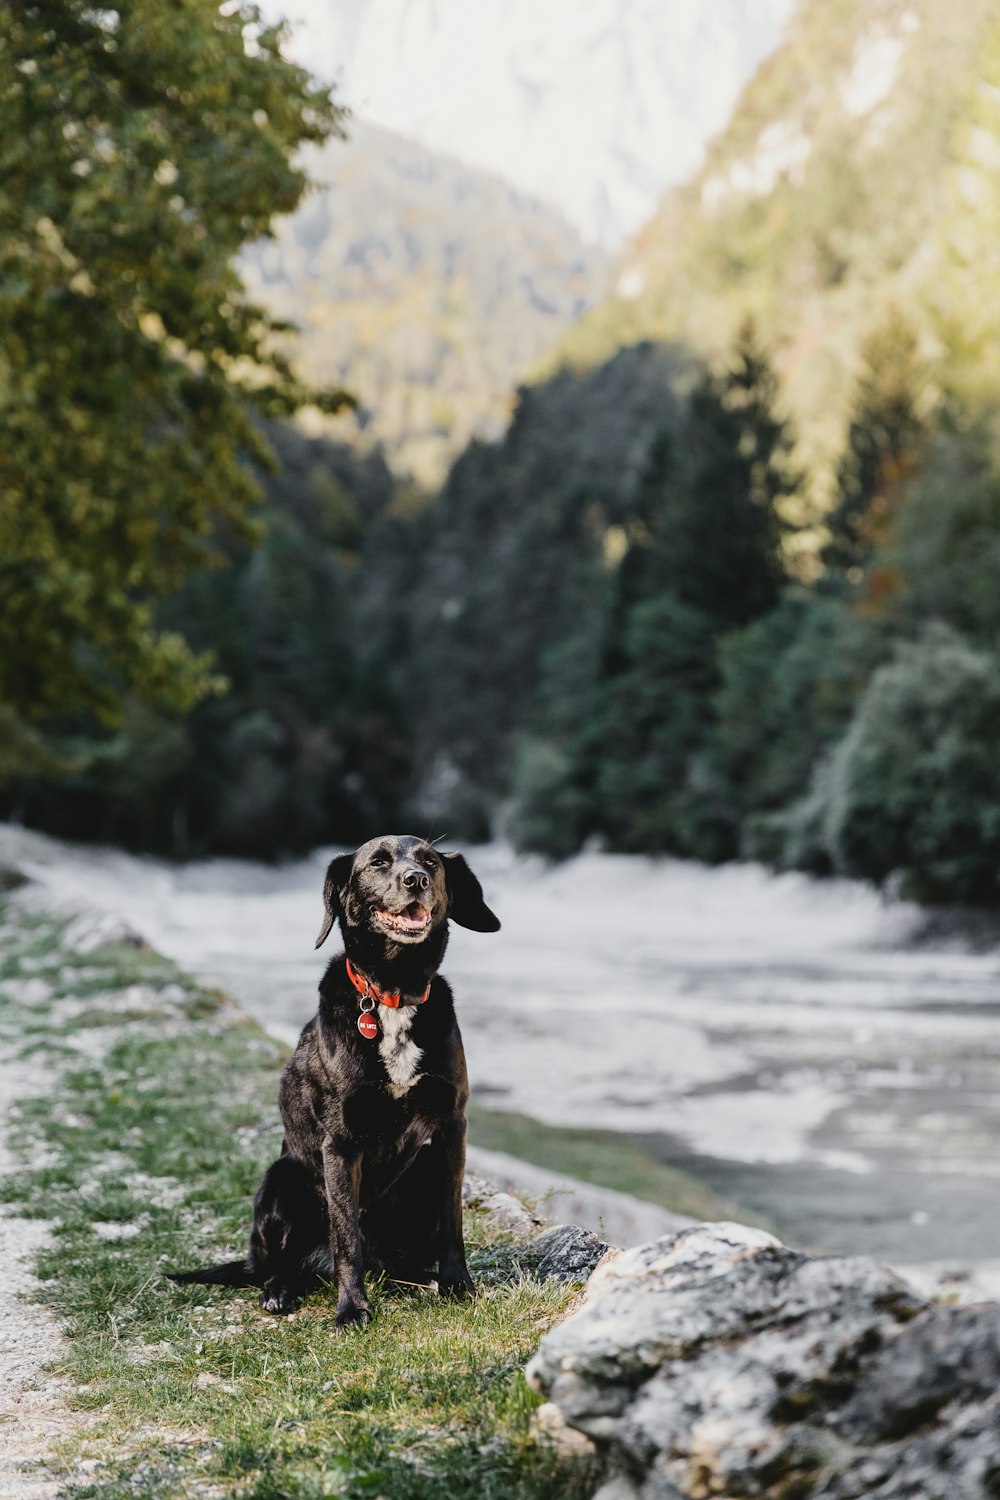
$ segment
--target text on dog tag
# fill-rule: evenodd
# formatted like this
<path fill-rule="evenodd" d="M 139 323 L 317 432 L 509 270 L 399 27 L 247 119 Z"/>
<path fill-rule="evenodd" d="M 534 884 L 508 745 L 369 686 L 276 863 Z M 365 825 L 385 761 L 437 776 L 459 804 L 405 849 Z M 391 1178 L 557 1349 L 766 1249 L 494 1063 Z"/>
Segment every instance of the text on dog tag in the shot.
<path fill-rule="evenodd" d="M 359 1015 L 357 1022 L 358 1030 L 365 1038 L 370 1040 L 376 1038 L 379 1033 L 379 1029 L 378 1024 L 374 1017 L 371 1013 L 366 1012 Z"/>

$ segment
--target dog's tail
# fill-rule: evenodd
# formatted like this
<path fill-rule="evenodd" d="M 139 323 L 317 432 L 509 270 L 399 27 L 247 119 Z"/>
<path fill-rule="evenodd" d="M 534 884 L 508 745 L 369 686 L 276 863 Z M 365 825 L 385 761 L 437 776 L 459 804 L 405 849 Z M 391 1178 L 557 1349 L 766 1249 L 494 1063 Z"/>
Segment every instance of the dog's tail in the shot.
<path fill-rule="evenodd" d="M 223 1263 L 215 1266 L 178 1273 L 167 1273 L 170 1280 L 176 1283 L 214 1284 L 233 1287 L 247 1287 L 259 1285 L 259 1281 L 246 1258 Z"/>

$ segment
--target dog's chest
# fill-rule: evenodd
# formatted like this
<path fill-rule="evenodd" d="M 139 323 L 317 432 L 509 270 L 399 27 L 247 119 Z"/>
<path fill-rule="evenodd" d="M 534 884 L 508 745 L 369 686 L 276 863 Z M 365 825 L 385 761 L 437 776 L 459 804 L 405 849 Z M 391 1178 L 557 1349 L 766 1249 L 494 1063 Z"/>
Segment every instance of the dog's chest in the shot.
<path fill-rule="evenodd" d="M 421 1075 L 418 1070 L 423 1051 L 411 1040 L 410 1032 L 414 1016 L 414 1006 L 401 1006 L 397 1009 L 380 1007 L 381 1034 L 378 1045 L 380 1055 L 389 1079 L 388 1089 L 394 1098 L 400 1098 L 415 1084 Z"/>

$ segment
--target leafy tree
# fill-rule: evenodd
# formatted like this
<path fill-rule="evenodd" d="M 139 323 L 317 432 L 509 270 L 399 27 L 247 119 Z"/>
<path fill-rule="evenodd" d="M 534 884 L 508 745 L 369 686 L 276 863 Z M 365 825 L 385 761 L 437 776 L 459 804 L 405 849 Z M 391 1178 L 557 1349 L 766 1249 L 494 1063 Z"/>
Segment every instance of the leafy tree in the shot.
<path fill-rule="evenodd" d="M 927 379 L 916 336 L 907 321 L 896 311 L 868 341 L 863 351 L 864 364 L 857 388 L 844 454 L 838 467 L 836 502 L 826 521 L 830 536 L 822 554 L 824 563 L 833 574 L 859 585 L 874 553 L 888 541 L 903 491 L 919 465 L 927 434 L 924 406 Z"/>
<path fill-rule="evenodd" d="M 769 819 L 806 793 L 816 765 L 833 742 L 842 735 L 870 677 L 890 649 L 891 636 L 882 622 L 847 606 L 844 600 L 821 591 L 796 587 L 788 591 L 777 607 L 745 628 L 722 639 L 719 652 L 719 681 L 713 704 L 713 722 L 703 753 L 700 775 L 703 794 L 713 804 L 719 825 L 728 826 L 731 852 L 769 854 Z"/>
<path fill-rule="evenodd" d="M 978 649 L 948 627 L 934 621 L 916 641 L 900 644 L 895 659 L 875 672 L 853 722 L 818 781 L 812 811 L 836 871 L 881 883 L 893 874 L 903 874 L 908 891 L 919 899 L 994 904 L 1000 899 L 1000 761 L 995 750 L 1000 738 L 1000 661 L 995 652 Z"/>
<path fill-rule="evenodd" d="M 281 58 L 279 29 L 263 27 L 255 6 L 209 0 L 126 0 L 98 7 L 81 0 L 0 0 L 0 515 L 0 703 L 22 717 L 81 706 L 112 714 L 124 689 L 182 710 L 216 686 L 209 656 L 189 650 L 181 632 L 158 627 L 151 601 L 177 586 L 192 568 L 220 555 L 219 537 L 248 533 L 247 510 L 259 493 L 251 468 L 269 457 L 250 412 L 285 415 L 307 396 L 270 344 L 277 325 L 243 298 L 232 258 L 244 242 L 268 233 L 272 216 L 294 208 L 305 179 L 289 162 L 296 148 L 337 131 L 339 113 L 303 71 Z"/>
<path fill-rule="evenodd" d="M 289 426 L 269 425 L 263 434 L 282 460 L 279 474 L 267 478 L 256 546 L 236 536 L 225 541 L 227 567 L 197 569 L 156 611 L 161 628 L 183 630 L 194 651 L 211 649 L 230 686 L 224 695 L 210 697 L 181 718 L 127 696 L 115 726 L 84 712 L 47 722 L 48 743 L 62 758 L 57 778 L 15 767 L 0 792 L 0 815 L 15 811 L 27 822 L 64 836 L 100 839 L 181 857 L 211 853 L 274 856 L 304 851 L 322 842 L 348 842 L 399 818 L 406 738 L 382 672 L 369 666 L 368 646 L 354 598 L 359 573 L 377 574 L 382 558 L 362 554 L 376 534 L 384 541 L 395 494 L 393 479 L 378 456 L 365 457 L 324 440 L 309 440 Z"/>

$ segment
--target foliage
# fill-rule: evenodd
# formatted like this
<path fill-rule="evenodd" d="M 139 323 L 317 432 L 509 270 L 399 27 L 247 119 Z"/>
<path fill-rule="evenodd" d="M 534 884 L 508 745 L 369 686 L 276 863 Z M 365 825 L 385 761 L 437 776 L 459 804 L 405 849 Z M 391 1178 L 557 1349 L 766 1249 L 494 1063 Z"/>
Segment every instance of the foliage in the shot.
<path fill-rule="evenodd" d="M 565 369 L 544 386 L 523 390 L 510 428 L 501 444 L 472 446 L 455 466 L 438 500 L 421 521 L 422 555 L 402 597 L 414 648 L 396 679 L 413 728 L 414 800 L 454 835 L 483 836 L 508 791 L 521 736 L 542 727 L 545 737 L 585 711 L 585 699 L 599 669 L 606 613 L 624 538 L 651 441 L 658 430 L 678 424 L 693 370 L 680 351 L 639 345 L 583 377 Z M 555 725 L 540 725 L 540 711 L 558 681 Z"/>
<path fill-rule="evenodd" d="M 111 714 L 125 687 L 154 702 L 183 710 L 220 686 L 209 656 L 154 619 L 151 602 L 217 554 L 219 537 L 248 534 L 247 510 L 259 493 L 250 466 L 267 462 L 268 450 L 248 413 L 286 414 L 307 395 L 271 345 L 276 327 L 261 310 L 243 301 L 232 259 L 244 241 L 266 233 L 274 215 L 294 208 L 305 182 L 289 158 L 303 142 L 324 140 L 337 126 L 338 113 L 305 73 L 280 57 L 280 31 L 260 26 L 256 8 L 186 0 L 180 14 L 154 0 L 97 8 L 77 0 L 56 5 L 0 3 L 0 386 L 2 508 L 0 512 L 0 700 L 21 716 L 85 706 Z"/>
<path fill-rule="evenodd" d="M 1000 733 L 1000 659 L 994 652 L 978 649 L 942 623 L 931 623 L 916 640 L 901 644 L 893 660 L 875 672 L 851 726 L 824 770 L 817 791 L 816 810 L 834 869 L 878 882 L 902 873 L 909 892 L 921 899 L 993 904 L 1000 900 L 1000 761 L 995 753 Z"/>
<path fill-rule="evenodd" d="M 150 697 L 151 675 L 64 652 L 102 708 L 118 674 L 133 686 L 117 728 L 64 711 L 7 749 L 8 776 L 44 747 L 60 779 L 47 794 L 19 772 L 2 807 L 54 828 L 177 852 L 277 853 L 366 836 L 392 821 L 464 838 L 506 833 L 521 847 L 564 858 L 587 843 L 716 859 L 749 855 L 883 881 L 896 872 L 933 899 L 989 899 L 993 786 L 978 736 L 992 733 L 992 667 L 1000 640 L 1000 443 L 988 296 L 976 311 L 976 273 L 994 274 L 999 32 L 986 0 L 962 8 L 927 0 L 883 17 L 896 69 L 883 106 L 851 104 L 851 81 L 873 42 L 863 6 L 805 0 L 792 20 L 788 43 L 756 77 L 694 184 L 674 195 L 629 256 L 633 297 L 614 297 L 572 336 L 574 357 L 521 391 L 502 438 L 469 443 L 435 497 L 390 479 L 384 464 L 273 426 L 233 436 L 247 412 L 231 404 L 208 462 L 194 417 L 182 436 L 197 472 L 191 486 L 175 482 L 169 422 L 115 408 L 143 450 L 137 496 L 170 482 L 170 506 L 194 506 L 179 558 L 170 528 L 154 540 L 159 582 L 185 581 L 149 612 L 154 579 L 139 569 L 127 598 L 164 651 L 183 636 L 191 701 L 191 655 L 212 653 L 232 688 L 180 720 Z M 209 479 L 269 442 L 280 450 L 286 471 L 271 484 L 255 554 L 241 525 L 249 470 L 212 510 Z M 248 368 L 147 333 L 139 332 L 181 391 L 208 378 L 242 381 Z M 327 195 L 297 222 L 304 254 L 356 240 L 342 207 Z M 382 254 L 406 256 L 380 216 L 374 240 L 350 258 L 354 290 L 369 284 Z M 378 414 L 427 436 L 427 410 Z M 75 194 L 113 170 L 94 145 L 92 174 L 69 185 Z M 144 227 L 157 204 L 159 154 L 147 172 Z M 229 572 L 189 567 L 214 549 L 228 558 Z M 947 673 L 981 695 L 978 706 L 959 703 Z M 912 719 L 910 739 L 885 716 L 888 701 Z M 226 281 L 236 230 L 212 268 Z M 252 256 L 261 277 L 276 264 L 267 245 Z M 236 22 L 223 17 L 220 47 L 234 45 Z M 65 470 L 68 426 L 51 441 Z M 487 286 L 496 262 L 472 256 Z M 186 285 L 165 251 L 163 275 Z M 279 67 L 265 42 L 262 68 Z"/>
<path fill-rule="evenodd" d="M 712 690 L 715 684 L 715 622 L 707 615 L 668 593 L 637 602 L 627 614 L 621 670 L 604 684 L 599 731 L 604 750 L 595 785 L 598 814 L 609 844 L 616 849 L 685 852 L 681 831 L 684 808 L 689 797 L 688 775 L 692 760 L 702 746 L 710 720 Z"/>
<path fill-rule="evenodd" d="M 719 683 L 713 704 L 713 721 L 699 768 L 703 795 L 710 802 L 719 827 L 729 829 L 726 841 L 730 852 L 770 854 L 767 819 L 806 794 L 813 771 L 830 745 L 842 734 L 871 673 L 888 650 L 885 628 L 829 592 L 797 587 L 788 591 L 776 608 L 745 629 L 723 639 L 719 653 Z"/>
<path fill-rule="evenodd" d="M 874 551 L 888 541 L 901 494 L 919 466 L 927 428 L 921 408 L 927 380 L 926 370 L 913 329 L 896 310 L 862 347 L 863 366 L 856 392 L 843 455 L 837 469 L 835 503 L 825 519 L 830 536 L 821 556 L 828 570 L 856 584 L 860 583 Z"/>
<path fill-rule="evenodd" d="M 235 537 L 226 546 L 227 567 L 199 569 L 159 610 L 158 620 L 183 633 L 196 649 L 211 650 L 230 688 L 180 719 L 129 695 L 119 724 L 108 727 L 86 714 L 47 720 L 49 751 L 64 758 L 58 781 L 23 774 L 12 777 L 0 796 L 0 807 L 56 832 L 184 856 L 214 852 L 271 856 L 307 850 L 318 843 L 359 840 L 373 827 L 400 817 L 404 739 L 398 715 L 360 628 L 352 598 L 358 574 L 376 568 L 363 549 L 396 499 L 397 489 L 381 459 L 360 459 L 341 446 L 299 437 L 292 428 L 272 424 L 263 435 L 282 461 L 281 473 L 268 481 L 257 548 Z"/>
<path fill-rule="evenodd" d="M 717 642 L 727 631 L 757 617 L 776 603 L 785 574 L 783 543 L 787 525 L 782 510 L 797 483 L 788 461 L 790 434 L 777 412 L 775 378 L 751 328 L 743 329 L 726 372 L 699 376 L 678 422 L 654 435 L 631 502 L 620 511 L 624 551 L 613 581 L 590 605 L 605 600 L 576 691 L 557 679 L 552 667 L 584 657 L 587 630 L 547 658 L 533 730 L 523 745 L 515 773 L 510 831 L 518 844 L 564 855 L 596 832 L 613 848 L 695 852 L 714 859 L 731 852 L 730 841 L 691 778 L 712 721 L 712 695 L 717 684 Z"/>
<path fill-rule="evenodd" d="M 720 375 L 706 373 L 692 390 L 681 431 L 674 441 L 663 433 L 652 450 L 638 494 L 633 521 L 633 556 L 625 561 L 630 588 L 641 595 L 662 591 L 712 618 L 720 629 L 745 624 L 776 604 L 785 576 L 783 544 L 787 523 L 781 506 L 794 494 L 798 480 L 790 465 L 791 434 L 777 412 L 777 383 L 751 323 L 738 334 L 728 368 Z"/>
<path fill-rule="evenodd" d="M 908 632 L 915 632 L 927 619 L 940 618 L 977 642 L 992 647 L 1000 638 L 1000 595 L 995 584 L 1000 570 L 1000 468 L 996 416 L 990 413 L 973 421 L 960 409 L 946 415 L 928 445 L 923 465 L 910 486 L 884 554 L 886 564 L 900 581 L 892 607 Z"/>
<path fill-rule="evenodd" d="M 949 168 L 939 191 L 940 212 L 935 239 L 935 253 L 921 290 L 930 310 L 932 331 L 943 353 L 947 385 L 968 406 L 994 402 L 1000 370 L 995 309 L 1000 288 L 997 246 L 1000 241 L 1000 202 L 996 190 L 997 165 L 1000 160 L 1000 21 L 993 7 L 988 7 L 985 28 L 979 37 L 974 69 L 960 79 L 961 97 L 951 143 Z"/>

